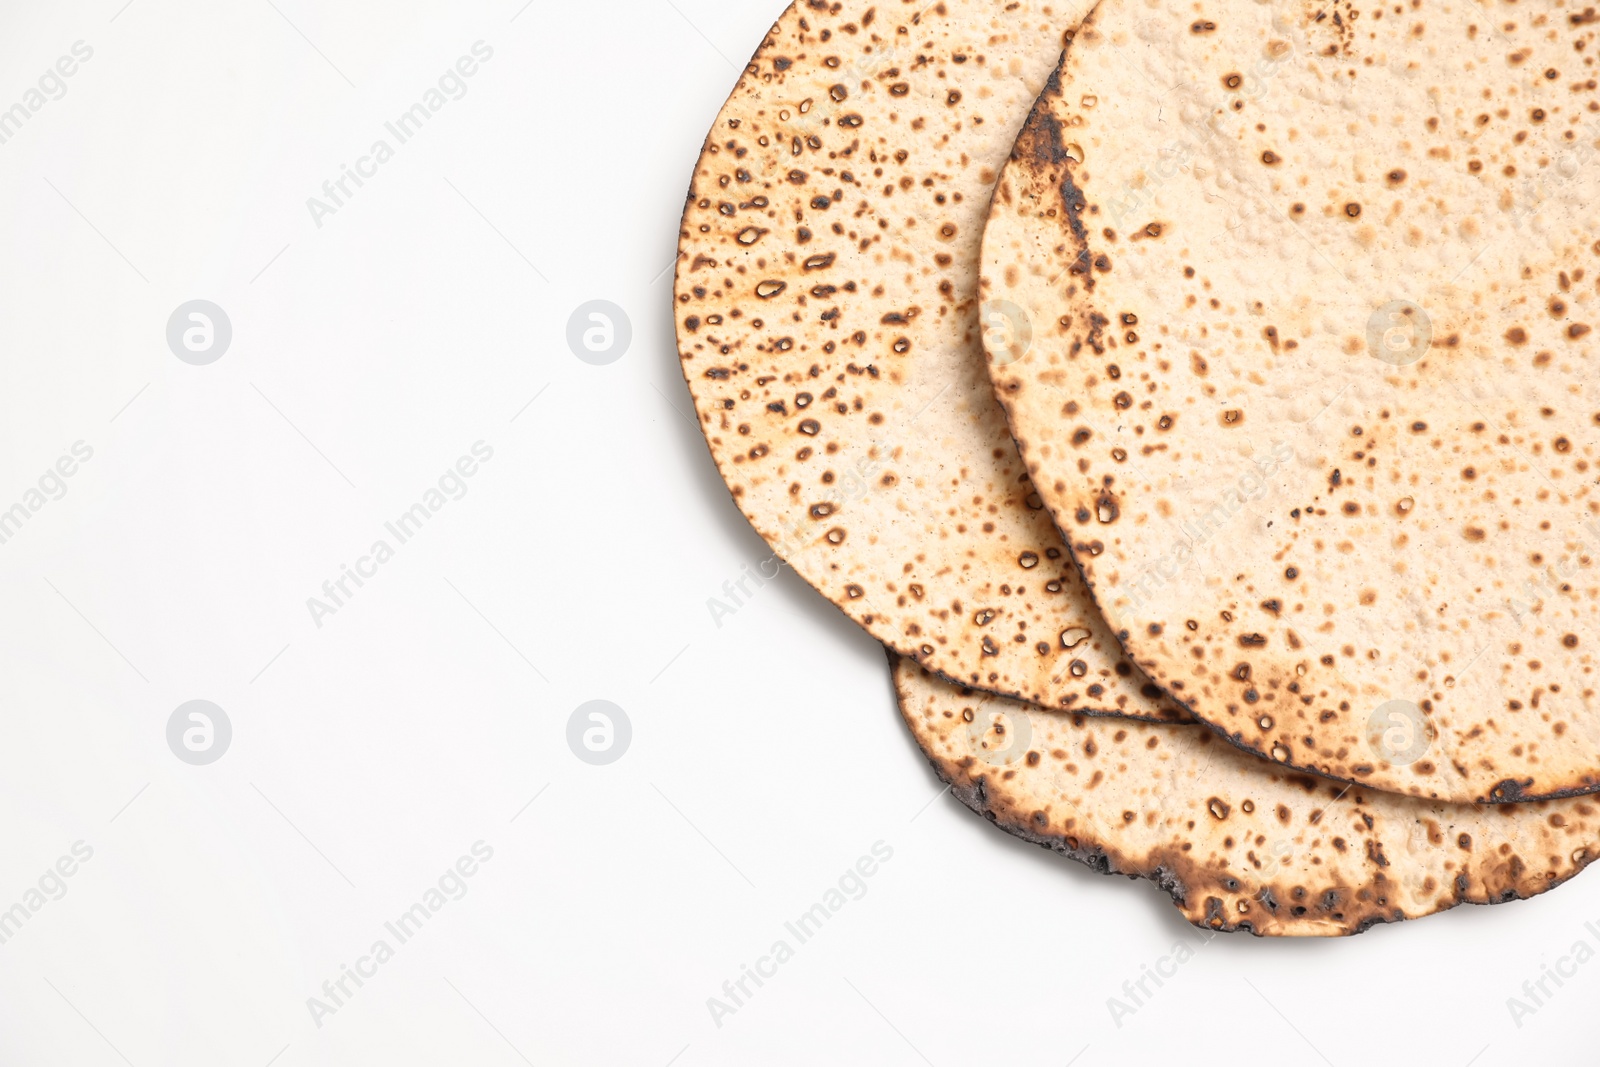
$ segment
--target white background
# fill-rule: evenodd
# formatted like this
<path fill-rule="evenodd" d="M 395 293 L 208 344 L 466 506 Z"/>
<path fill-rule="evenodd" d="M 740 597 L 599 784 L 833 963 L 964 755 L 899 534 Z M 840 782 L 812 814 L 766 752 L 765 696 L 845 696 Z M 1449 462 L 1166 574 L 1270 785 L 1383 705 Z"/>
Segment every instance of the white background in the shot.
<path fill-rule="evenodd" d="M 0 109 L 11 106 L 80 39 L 94 55 L 0 150 L 0 509 L 11 507 L 76 440 L 94 455 L 0 552 L 0 910 L 18 902 L 78 840 L 94 853 L 0 950 L 0 1063 L 29 1065 L 696 1064 L 1231 1063 L 1586 1062 L 1600 963 L 1588 963 L 1518 1028 L 1505 1002 L 1582 939 L 1600 949 L 1600 875 L 1529 902 L 1458 911 L 1329 943 L 1198 937 L 1150 884 L 1107 878 L 1001 835 L 943 795 L 895 713 L 882 652 L 788 573 L 715 625 L 706 601 L 768 553 L 731 504 L 697 432 L 674 353 L 669 274 L 684 191 L 708 124 L 780 7 L 751 0 L 651 0 L 581 4 L 144 0 L 45 5 L 5 0 L 0 17 Z M 454 500 L 319 629 L 306 605 L 480 439 L 495 452 Z M 306 205 L 480 39 L 494 58 L 335 214 L 315 224 Z M 719 1027 L 706 1006 L 879 840 L 894 854 L 814 939 Z M 494 857 L 320 1027 L 306 1005 L 480 839 Z M 190 767 L 167 748 L 166 722 L 179 703 L 199 697 L 224 707 L 235 735 L 219 762 Z M 633 722 L 632 747 L 609 767 L 583 764 L 566 744 L 567 717 L 595 698 L 617 702 Z M 234 341 L 217 363 L 191 367 L 166 347 L 167 316 L 197 297 L 227 310 Z M 588 366 L 567 348 L 568 315 L 593 298 L 625 308 L 634 340 L 617 363 Z M 1199 947 L 1154 997 L 1115 1021 L 1106 1001 L 1185 939 Z"/>

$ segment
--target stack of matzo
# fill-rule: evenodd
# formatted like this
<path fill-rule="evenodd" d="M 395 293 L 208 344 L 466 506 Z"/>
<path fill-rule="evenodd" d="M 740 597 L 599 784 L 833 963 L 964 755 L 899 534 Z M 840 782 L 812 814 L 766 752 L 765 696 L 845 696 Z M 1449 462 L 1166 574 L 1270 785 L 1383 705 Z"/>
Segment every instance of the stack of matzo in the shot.
<path fill-rule="evenodd" d="M 1600 848 L 1600 703 L 1593 674 L 1600 598 L 1600 398 L 1589 381 L 1600 267 L 1594 17 L 1551 3 L 1494 22 L 1471 2 L 1415 8 L 1105 0 L 1059 6 L 950 0 L 928 5 L 875 2 L 792 5 L 758 49 L 706 140 L 682 223 L 674 308 L 680 358 L 712 453 L 740 509 L 790 566 L 888 647 L 904 721 L 954 794 L 1002 828 L 1113 873 L 1148 876 L 1198 925 L 1273 935 L 1343 934 L 1452 907 L 1531 896 L 1574 876 Z"/>

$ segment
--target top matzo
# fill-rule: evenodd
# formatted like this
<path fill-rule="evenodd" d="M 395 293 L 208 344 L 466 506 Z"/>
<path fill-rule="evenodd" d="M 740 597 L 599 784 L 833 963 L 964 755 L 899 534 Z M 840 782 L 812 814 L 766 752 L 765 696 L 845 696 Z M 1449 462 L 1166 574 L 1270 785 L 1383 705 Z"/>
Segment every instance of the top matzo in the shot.
<path fill-rule="evenodd" d="M 1547 3 L 1184 3 L 1105 0 L 1074 42 L 1018 144 L 996 195 L 984 246 L 984 298 L 1016 304 L 1031 323 L 1031 349 L 992 348 L 992 373 L 1031 474 L 1070 541 L 1102 609 L 1139 666 L 1238 744 L 1282 762 L 1420 797 L 1503 800 L 1591 791 L 1600 785 L 1600 702 L 1597 697 L 1600 414 L 1594 341 L 1600 260 L 1595 10 Z"/>

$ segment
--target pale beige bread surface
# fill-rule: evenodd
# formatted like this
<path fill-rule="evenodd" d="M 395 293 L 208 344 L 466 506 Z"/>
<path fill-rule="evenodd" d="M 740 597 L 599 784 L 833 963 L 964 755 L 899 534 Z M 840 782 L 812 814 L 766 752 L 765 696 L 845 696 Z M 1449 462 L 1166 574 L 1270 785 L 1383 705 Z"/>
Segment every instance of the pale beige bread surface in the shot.
<path fill-rule="evenodd" d="M 878 2 L 791 6 L 768 34 L 716 121 L 696 168 L 681 229 L 674 308 L 681 364 L 713 455 L 738 505 L 767 542 L 802 576 L 876 637 L 954 679 L 1054 706 L 1158 718 L 1187 718 L 1131 667 L 1087 597 L 1079 575 L 1022 467 L 984 369 L 976 303 L 977 255 L 988 198 L 1011 143 L 1088 0 L 1050 5 L 943 0 L 940 4 Z"/>
<path fill-rule="evenodd" d="M 1600 322 L 1600 103 L 1594 11 L 1562 3 L 1281 4 L 1105 0 L 1070 46 L 1059 79 L 1040 101 L 998 187 L 983 249 L 984 300 L 1015 304 L 1031 324 L 1032 347 L 993 345 L 991 372 L 1033 479 L 1070 541 L 1101 608 L 1137 664 L 1202 719 L 1265 758 L 1413 796 L 1502 801 L 1594 791 L 1600 781 L 1600 710 L 1596 694 L 1600 357 L 1590 323 Z"/>
<path fill-rule="evenodd" d="M 1545 892 L 1579 872 L 1600 850 L 1600 801 L 1587 797 L 1530 803 L 1474 806 L 1410 798 L 1292 771 L 1236 750 L 1203 725 L 1136 722 L 1048 710 L 957 687 L 891 654 L 902 715 L 936 772 L 962 803 L 1008 832 L 1079 860 L 1102 873 L 1146 877 L 1168 892 L 1187 920 L 1199 926 L 1271 936 L 1327 936 L 1360 933 L 1372 925 L 1428 915 L 1465 903 L 1497 903 Z"/>

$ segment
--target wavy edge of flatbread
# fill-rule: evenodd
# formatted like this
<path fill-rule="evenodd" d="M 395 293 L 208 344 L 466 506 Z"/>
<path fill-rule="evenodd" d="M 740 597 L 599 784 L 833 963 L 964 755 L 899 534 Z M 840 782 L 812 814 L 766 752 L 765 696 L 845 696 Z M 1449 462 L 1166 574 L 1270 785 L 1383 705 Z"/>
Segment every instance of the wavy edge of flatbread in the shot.
<path fill-rule="evenodd" d="M 1491 905 L 1540 896 L 1572 879 L 1600 854 L 1600 804 L 1584 799 L 1474 808 L 1381 792 L 1281 767 L 1228 746 L 1202 725 L 1111 721 L 1034 707 L 950 684 L 885 648 L 898 712 L 935 775 L 968 810 L 1010 835 L 1079 862 L 1097 873 L 1148 880 L 1167 894 L 1188 923 L 1208 931 L 1247 932 L 1260 937 L 1353 936 L 1376 926 L 1439 914 L 1463 904 Z M 1187 804 L 1206 833 L 1224 835 L 1224 851 L 1275 869 L 1266 877 L 1210 866 L 1187 855 L 1180 840 L 1139 853 L 1108 840 L 1113 835 L 1077 825 L 1090 810 L 1064 815 L 1042 799 L 1052 780 L 1077 761 L 1088 761 L 1082 739 L 1097 740 L 1101 751 L 1111 759 L 1110 743 L 1124 745 L 1123 767 L 1107 774 L 1107 801 L 1111 801 L 1114 775 L 1128 776 L 1130 755 L 1141 762 L 1165 740 L 1177 759 L 1197 758 L 1185 735 L 1200 747 L 1215 746 L 1201 770 L 1220 760 L 1217 772 L 1185 797 L 1180 786 L 1159 792 L 1153 769 L 1144 810 L 1123 812 L 1122 818 L 1169 818 Z M 963 756 L 916 720 L 922 709 L 942 700 L 954 708 L 971 701 L 1013 723 L 1017 713 L 1065 734 L 1083 734 L 1075 750 L 1033 754 L 1037 728 L 1030 728 L 1028 754 L 998 765 L 975 754 L 970 732 Z M 1229 820 L 1236 820 L 1234 832 L 1293 834 L 1296 819 L 1312 843 L 1296 845 L 1290 838 L 1227 840 Z M 1361 874 L 1328 885 L 1314 882 L 1315 871 L 1338 868 Z M 1522 854 L 1554 843 L 1561 855 L 1530 862 Z M 1207 834 L 1194 829 L 1189 846 L 1203 845 Z M 1495 820 L 1519 832 L 1514 845 Z M 944 740 L 969 731 L 953 724 Z M 1409 864 L 1414 848 L 1427 862 Z"/>

